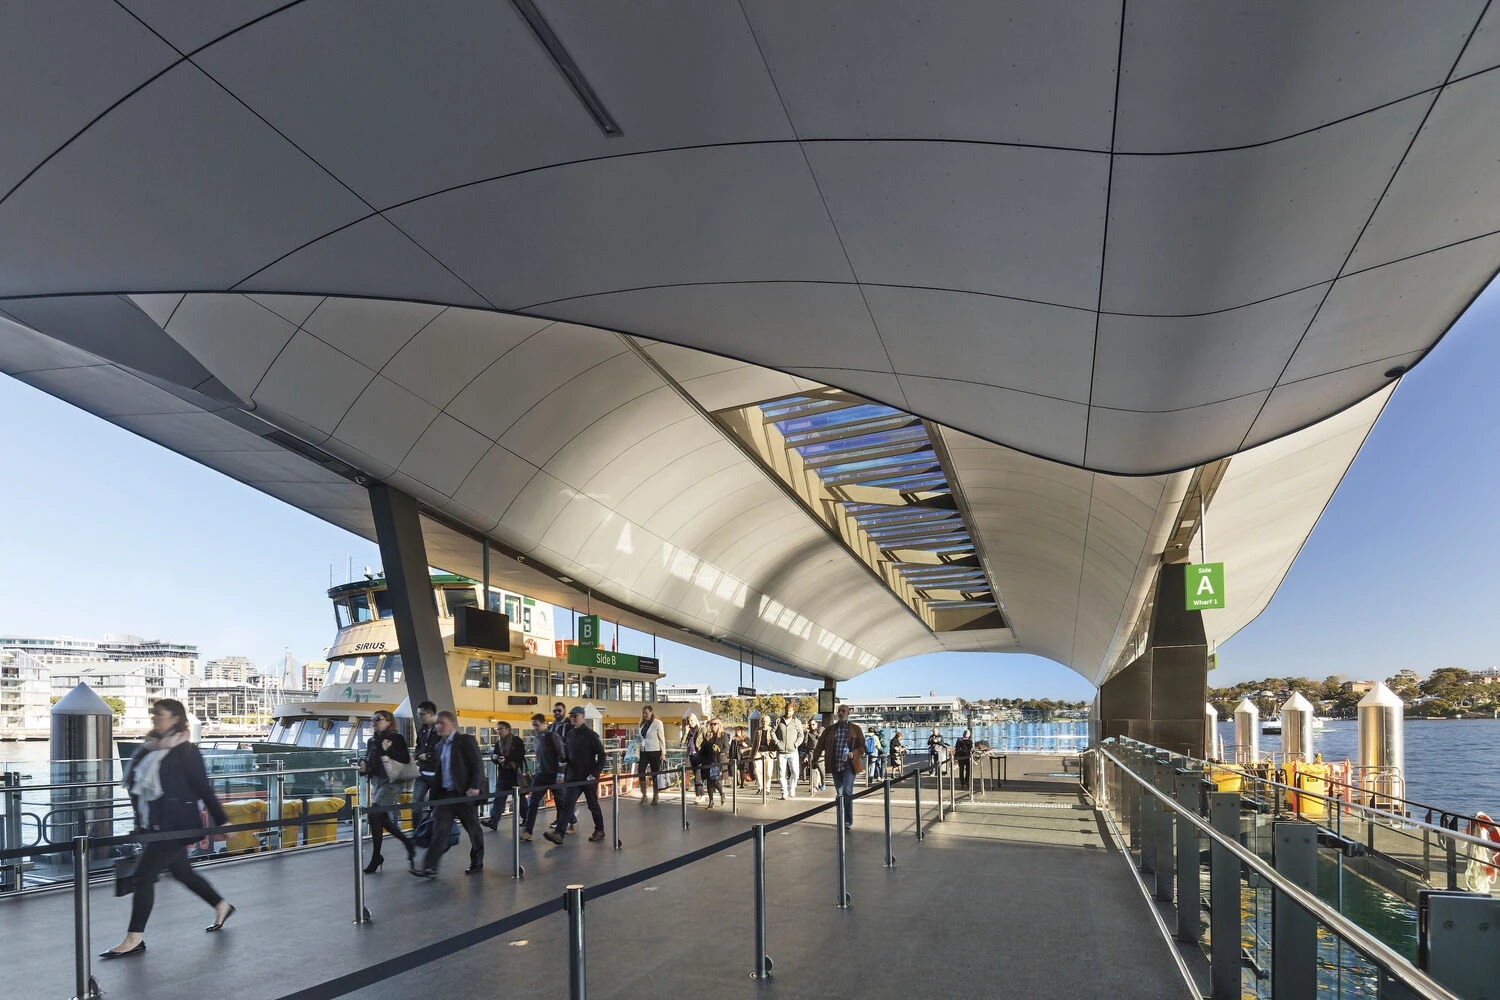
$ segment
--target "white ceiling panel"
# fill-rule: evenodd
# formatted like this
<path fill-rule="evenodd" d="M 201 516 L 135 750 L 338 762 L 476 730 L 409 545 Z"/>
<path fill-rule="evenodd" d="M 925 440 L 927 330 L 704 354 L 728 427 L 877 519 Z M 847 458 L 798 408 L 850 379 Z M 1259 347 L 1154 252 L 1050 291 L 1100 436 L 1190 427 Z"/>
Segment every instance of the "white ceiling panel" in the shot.
<path fill-rule="evenodd" d="M 664 426 L 624 448 L 598 456 L 599 464 L 595 473 L 587 478 L 568 480 L 580 483 L 580 488 L 600 499 L 613 505 L 669 466 L 679 461 L 692 462 L 700 449 L 722 447 L 722 435 L 695 415 Z M 566 469 L 570 476 L 577 476 L 576 469 Z"/>
<path fill-rule="evenodd" d="M 887 363 L 858 287 L 851 284 L 753 282 L 742 284 L 715 284 L 643 289 L 550 304 L 540 311 L 548 315 L 598 326 L 636 331 L 653 339 L 685 343 L 700 349 L 771 367 L 814 366 L 887 367 Z M 808 337 L 808 330 L 817 330 L 817 337 Z"/>
<path fill-rule="evenodd" d="M 0 101 L 0 135 L 7 137 L 0 145 L 0 198 L 122 96 L 179 59 L 177 54 L 118 5 L 107 0 L 73 0 L 69 2 L 7 4 L 0 39 L 0 93 L 11 95 L 25 93 L 32 99 Z"/>
<path fill-rule="evenodd" d="M 722 500 L 746 490 L 763 488 L 765 477 L 761 469 L 747 459 L 710 474 L 701 475 L 691 488 L 673 495 L 662 495 L 662 503 L 643 523 L 644 527 L 665 538 L 678 538 L 682 527 L 707 508 Z M 735 530 L 733 523 L 723 523 L 723 530 Z"/>
<path fill-rule="evenodd" d="M 704 505 L 685 520 L 671 535 L 708 558 L 719 559 L 726 542 L 741 531 L 782 516 L 791 508 L 787 499 L 762 480 L 754 486 L 742 488 Z"/>
<path fill-rule="evenodd" d="M 1088 430 L 1089 452 L 1109 455 L 1124 468 L 1134 467 L 1141 457 L 1166 448 L 1188 459 L 1183 465 L 1198 464 L 1239 448 L 1267 397 L 1267 392 L 1260 392 L 1183 410 L 1164 412 L 1141 412 L 1096 408 Z"/>
<path fill-rule="evenodd" d="M 454 499 L 490 518 L 489 528 L 493 528 L 537 472 L 533 466 L 501 447 L 495 445 L 488 450 L 469 473 L 453 495 Z"/>
<path fill-rule="evenodd" d="M 141 294 L 127 296 L 133 303 L 159 326 L 165 328 L 176 309 L 186 296 L 181 293 L 165 293 L 163 294 Z"/>
<path fill-rule="evenodd" d="M 750 367 L 743 362 L 721 355 L 638 337 L 630 338 L 635 346 L 643 350 L 669 375 L 679 383 L 706 376 L 743 369 Z"/>
<path fill-rule="evenodd" d="M 68 400 L 88 400 L 89 409 L 97 415 L 108 418 L 120 416 L 166 413 L 196 413 L 198 408 L 114 365 L 98 364 L 28 372 L 23 377 L 23 381 L 52 395 Z"/>
<path fill-rule="evenodd" d="M 445 408 L 451 415 L 493 439 L 498 439 L 522 416 L 560 385 L 581 373 L 625 352 L 627 348 L 616 336 L 567 324 L 557 324 L 548 328 L 543 336 L 526 339 L 474 377 Z"/>
<path fill-rule="evenodd" d="M 695 413 L 674 390 L 657 382 L 658 386 L 608 411 L 586 427 L 578 427 L 577 432 L 548 458 L 544 466 L 549 473 L 570 484 L 586 486 L 602 473 L 601 458 L 618 455 L 643 439 L 655 437 L 660 429 L 681 426 L 684 421 L 699 422 Z M 538 406 L 528 418 L 540 416 L 546 411 L 545 406 Z M 664 435 L 656 439 L 660 446 L 670 438 Z M 664 460 L 674 453 L 669 452 L 656 460 Z M 528 421 L 524 420 L 516 426 L 521 429 Z M 525 449 L 516 448 L 524 457 Z"/>
<path fill-rule="evenodd" d="M 329 435 L 374 376 L 374 372 L 309 334 L 298 331 L 284 347 L 251 395 L 255 402 L 264 403 L 302 421 Z"/>
<path fill-rule="evenodd" d="M 1068 309 L 1003 297 L 876 285 L 863 289 L 893 367 L 904 373 L 952 378 L 1031 391 L 1077 402 L 1088 402 L 1093 360 L 1096 315 L 1090 310 Z"/>
<path fill-rule="evenodd" d="M 1362 399 L 1394 381 L 1384 373 L 1395 367 L 1409 367 L 1421 357 L 1419 353 L 1392 357 L 1278 386 L 1271 394 L 1248 436 L 1247 445 L 1258 444 L 1284 434 L 1304 428 L 1318 421 L 1333 399 L 1350 398 Z"/>
<path fill-rule="evenodd" d="M 1431 342 L 1432 330 L 1445 328 L 1467 308 L 1475 288 L 1483 288 L 1500 266 L 1500 236 L 1490 236 L 1376 268 L 1338 280 L 1282 378 L 1286 383 L 1350 366 L 1350 362 L 1369 362 L 1424 351 Z"/>
<path fill-rule="evenodd" d="M 213 3 L 203 3 L 198 0 L 120 0 L 123 4 L 181 51 L 188 53 L 282 6 L 295 6 L 284 0 L 219 0 Z"/>
<path fill-rule="evenodd" d="M 859 281 L 870 283 L 967 290 L 1088 308 L 1097 305 L 1100 253 L 1103 241 L 1109 157 L 1096 153 L 964 143 L 856 142 L 810 142 L 803 144 Z"/>
<path fill-rule="evenodd" d="M 791 368 L 792 374 L 813 380 L 819 384 L 847 390 L 872 400 L 902 409 L 916 410 L 915 404 L 910 404 L 905 390 L 897 376 L 884 372 L 835 367 Z"/>
<path fill-rule="evenodd" d="M 550 325 L 550 321 L 468 309 L 449 308 L 420 330 L 386 365 L 383 374 L 440 407 L 448 405 L 461 389 L 508 351 Z"/>
<path fill-rule="evenodd" d="M 623 350 L 613 357 L 578 372 L 519 416 L 496 441 L 539 467 L 545 467 L 550 459 L 579 435 L 593 429 L 596 422 L 604 422 L 595 432 L 598 437 L 612 442 L 631 441 L 642 432 L 622 420 L 618 423 L 605 419 L 633 400 L 663 388 L 660 378 L 637 355 Z"/>
<path fill-rule="evenodd" d="M 430 404 L 385 378 L 377 376 L 364 390 L 339 423 L 333 434 L 334 438 L 373 456 L 391 468 L 398 468 L 417 441 L 433 422 L 439 411 Z"/>
<path fill-rule="evenodd" d="M 679 381 L 682 386 L 700 406 L 712 413 L 722 409 L 742 407 L 757 402 L 807 391 L 808 381 L 789 374 L 753 365 L 744 365 L 733 369 Z M 882 381 L 886 392 L 895 395 L 897 391 L 894 375 L 877 374 L 873 377 Z"/>
<path fill-rule="evenodd" d="M 1491 2 L 1455 69 L 1454 77 L 1459 78 L 1500 66 L 1500 8 Z"/>
<path fill-rule="evenodd" d="M 521 487 L 508 508 L 504 510 L 502 519 L 495 531 L 523 551 L 529 551 L 539 545 L 546 531 L 562 510 L 577 495 L 578 491 L 539 470 Z M 475 471 L 478 476 L 494 455 L 493 450 Z M 469 486 L 468 482 L 455 498 L 467 503 L 463 498 Z"/>
<path fill-rule="evenodd" d="M 326 301 L 303 322 L 302 329 L 374 370 L 379 371 L 428 324 L 443 311 L 443 307 L 417 303 L 348 298 L 334 298 Z"/>
<path fill-rule="evenodd" d="M 1242 146 L 1275 140 L 1378 107 L 1442 84 L 1484 5 L 1483 0 L 1455 0 L 1418 4 L 1392 0 L 1324 0 L 1316 4 L 1283 3 L 1183 4 L 1169 0 L 1131 0 L 1123 43 L 1116 148 L 1123 152 L 1178 152 Z"/>
<path fill-rule="evenodd" d="M 1417 98 L 1280 142 L 1233 151 L 1175 156 L 1124 156 L 1115 158 L 1102 308 L 1113 312 L 1179 315 L 1233 308 L 1334 278 L 1369 217 L 1426 110 L 1429 98 Z"/>
<path fill-rule="evenodd" d="M 943 423 L 954 428 L 979 432 L 979 428 L 1004 427 L 1002 437 L 1019 450 L 1071 464 L 1084 462 L 1087 409 L 1084 405 L 1006 389 L 956 381 L 908 376 L 900 380 L 913 412 L 940 415 Z"/>
<path fill-rule="evenodd" d="M 1500 71 L 1492 71 L 1452 85 L 1442 93 L 1379 207 L 1348 266 L 1352 270 L 1364 269 L 1500 229 L 1500 123 Z"/>
<path fill-rule="evenodd" d="M 33 330 L 21 324 L 0 316 L 0 371 L 13 375 L 22 372 L 103 363 L 98 357 Z"/>
<path fill-rule="evenodd" d="M 440 303 L 488 309 L 489 303 L 382 216 L 371 216 L 329 232 L 304 246 L 285 246 L 242 272 L 235 290 L 304 293 L 332 290 L 346 295 Z"/>
<path fill-rule="evenodd" d="M 300 327 L 310 314 L 325 301 L 324 297 L 315 295 L 283 295 L 263 293 L 246 294 L 245 297 L 263 306 L 289 322 Z"/>
<path fill-rule="evenodd" d="M 897 0 L 845 0 L 814 4 L 793 4 L 754 0 L 743 4 L 799 135 L 805 138 L 864 138 L 903 139 L 919 137 L 1109 149 L 1119 34 L 1118 17 L 1082 1 L 1015 5 L 973 0 L 923 9 Z"/>
<path fill-rule="evenodd" d="M 1096 406 L 1143 411 L 1161 411 L 1183 409 L 1264 390 L 1275 385 L 1329 287 L 1325 284 L 1236 309 L 1190 317 L 1143 317 L 1106 314 L 1100 316 L 1092 398 Z"/>
<path fill-rule="evenodd" d="M 654 514 L 673 497 L 691 489 L 700 481 L 725 469 L 738 466 L 746 461 L 742 454 L 725 440 L 717 444 L 707 446 L 694 452 L 694 460 L 669 466 L 641 484 L 612 506 L 623 515 L 638 524 L 646 524 Z"/>
<path fill-rule="evenodd" d="M 242 399 L 248 399 L 278 356 L 296 333 L 295 326 L 263 305 L 238 295 L 194 294 L 185 297 L 165 327 L 165 332 Z"/>
<path fill-rule="evenodd" d="M 269 260 L 357 217 L 365 211 L 354 197 L 192 66 L 183 63 L 161 75 L 101 118 L 0 205 L 0 294 L 53 292 L 81 282 L 99 288 L 139 292 L 228 287 Z"/>
<path fill-rule="evenodd" d="M 794 143 L 680 150 L 568 165 L 466 187 L 394 209 L 387 214 L 400 227 L 501 308 L 556 313 L 541 304 L 584 295 L 662 285 L 726 281 L 850 281 L 849 268 L 801 152 Z"/>
<path fill-rule="evenodd" d="M 277 449 L 276 445 L 259 438 L 211 413 L 199 411 L 195 413 L 177 412 L 112 417 L 112 422 L 184 455 L 214 451 L 241 451 L 251 449 Z"/>

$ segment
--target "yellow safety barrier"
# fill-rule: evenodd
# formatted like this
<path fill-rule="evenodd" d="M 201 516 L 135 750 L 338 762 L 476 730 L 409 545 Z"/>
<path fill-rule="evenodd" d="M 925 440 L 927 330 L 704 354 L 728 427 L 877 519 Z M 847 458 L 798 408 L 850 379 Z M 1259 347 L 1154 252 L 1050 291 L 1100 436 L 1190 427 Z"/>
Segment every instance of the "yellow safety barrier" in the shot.
<path fill-rule="evenodd" d="M 1210 779 L 1214 782 L 1216 791 L 1223 792 L 1239 792 L 1243 791 L 1244 772 L 1241 768 L 1222 766 L 1215 766 L 1210 769 Z"/>
<path fill-rule="evenodd" d="M 306 844 L 332 843 L 336 839 L 337 829 L 337 814 L 347 802 L 343 797 L 325 796 L 306 799 L 308 821 Z M 314 817 L 325 817 L 314 821 Z"/>
<path fill-rule="evenodd" d="M 287 798 L 282 801 L 282 819 L 288 821 L 282 824 L 282 847 L 292 847 L 298 845 L 299 827 L 297 821 L 302 814 L 302 804 L 300 799 Z"/>
<path fill-rule="evenodd" d="M 256 799 L 223 802 L 229 825 L 235 825 L 262 822 L 267 819 L 268 807 L 265 800 Z M 256 831 L 240 831 L 225 834 L 226 849 L 229 854 L 248 853 L 257 851 L 261 845 Z"/>
<path fill-rule="evenodd" d="M 1330 787 L 1329 780 L 1333 771 L 1332 765 L 1324 763 L 1289 762 L 1289 783 L 1300 791 L 1289 794 L 1290 804 L 1299 815 L 1320 819 L 1328 814 L 1328 804 L 1326 799 Z"/>
<path fill-rule="evenodd" d="M 360 804 L 358 792 L 356 786 L 349 786 L 344 789 L 344 796 L 353 808 L 358 808 Z M 403 829 L 410 831 L 414 829 L 414 825 L 411 821 L 411 814 L 410 810 L 404 810 L 396 817 Z M 400 803 L 407 804 L 411 802 L 410 786 L 406 785 L 406 790 L 402 792 L 398 799 Z"/>

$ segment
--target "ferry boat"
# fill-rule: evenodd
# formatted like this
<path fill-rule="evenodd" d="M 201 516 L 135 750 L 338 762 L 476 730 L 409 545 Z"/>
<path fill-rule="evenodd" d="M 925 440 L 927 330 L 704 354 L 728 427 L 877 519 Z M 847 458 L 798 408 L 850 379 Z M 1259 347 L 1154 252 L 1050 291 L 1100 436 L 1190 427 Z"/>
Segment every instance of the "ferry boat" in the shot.
<path fill-rule="evenodd" d="M 604 653 L 591 659 L 620 663 L 624 669 L 583 666 L 566 662 L 571 641 L 556 639 L 552 605 L 492 587 L 484 596 L 482 582 L 455 574 L 430 576 L 461 732 L 476 736 L 482 744 L 494 739 L 496 724 L 503 720 L 524 732 L 533 713 L 550 714 L 554 701 L 583 706 L 608 746 L 622 746 L 639 722 L 643 705 L 654 702 L 661 675 L 636 669 L 656 663 L 649 658 Z M 330 663 L 325 683 L 313 701 L 281 704 L 272 711 L 273 725 L 268 739 L 246 747 L 261 754 L 322 750 L 359 751 L 371 732 L 370 714 L 379 709 L 392 711 L 409 737 L 413 734 L 412 713 L 407 700 L 403 663 L 384 577 L 374 576 L 328 589 L 338 630 L 326 657 Z M 455 617 L 466 606 L 506 613 L 510 624 L 509 650 L 460 648 L 454 645 Z"/>

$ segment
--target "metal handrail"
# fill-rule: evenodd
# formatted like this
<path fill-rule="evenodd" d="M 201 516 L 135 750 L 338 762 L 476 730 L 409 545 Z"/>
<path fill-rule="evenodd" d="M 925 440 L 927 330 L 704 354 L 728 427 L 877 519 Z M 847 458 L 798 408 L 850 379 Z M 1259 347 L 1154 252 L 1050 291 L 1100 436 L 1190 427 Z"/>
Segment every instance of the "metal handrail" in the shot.
<path fill-rule="evenodd" d="M 351 765 L 329 765 L 323 767 L 283 770 L 261 770 L 240 772 L 209 774 L 207 779 L 211 782 L 243 778 L 281 775 L 288 776 L 303 774 L 318 774 L 339 771 L 355 771 Z M 18 788 L 22 793 L 104 787 L 124 787 L 121 780 L 107 781 L 77 782 L 39 785 L 22 785 Z"/>
<path fill-rule="evenodd" d="M 1225 836 L 1202 818 L 1156 787 L 1102 746 L 1088 749 L 1108 759 L 1173 813 L 1185 819 L 1213 843 L 1227 850 L 1270 886 L 1291 900 L 1425 1000 L 1462 1000 L 1422 971 L 1414 967 L 1399 953 L 1311 893 L 1294 883 L 1236 840 Z"/>

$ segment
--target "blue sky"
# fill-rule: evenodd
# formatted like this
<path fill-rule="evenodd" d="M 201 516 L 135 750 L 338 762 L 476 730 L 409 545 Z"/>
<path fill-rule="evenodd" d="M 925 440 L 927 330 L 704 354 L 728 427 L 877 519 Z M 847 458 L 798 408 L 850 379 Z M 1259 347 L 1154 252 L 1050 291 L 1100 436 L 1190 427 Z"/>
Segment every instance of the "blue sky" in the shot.
<path fill-rule="evenodd" d="M 196 643 L 205 657 L 240 653 L 269 666 L 288 648 L 300 660 L 317 658 L 334 633 L 326 593 L 330 564 L 341 581 L 347 564 L 379 566 L 375 546 L 4 376 L 0 376 L 0 633 L 99 635 L 123 632 Z M 1209 680 L 1221 684 L 1269 675 L 1385 677 L 1403 667 L 1490 666 L 1500 662 L 1491 609 L 1500 605 L 1500 538 L 1494 517 L 1500 502 L 1500 336 L 1500 294 L 1493 287 L 1403 382 L 1267 611 L 1219 650 L 1222 667 Z M 1030 655 L 944 654 L 891 663 L 842 686 L 850 694 L 876 696 L 933 692 L 971 697 L 1091 698 L 1092 686 L 1062 666 Z M 663 668 L 672 680 L 733 688 L 739 674 L 735 662 L 663 642 Z M 800 681 L 757 670 L 759 688 L 794 686 Z M 627 633 L 619 648 L 631 650 L 642 640 Z"/>

